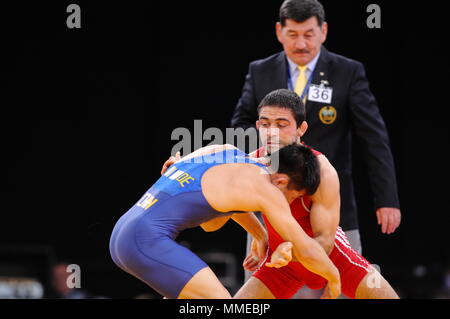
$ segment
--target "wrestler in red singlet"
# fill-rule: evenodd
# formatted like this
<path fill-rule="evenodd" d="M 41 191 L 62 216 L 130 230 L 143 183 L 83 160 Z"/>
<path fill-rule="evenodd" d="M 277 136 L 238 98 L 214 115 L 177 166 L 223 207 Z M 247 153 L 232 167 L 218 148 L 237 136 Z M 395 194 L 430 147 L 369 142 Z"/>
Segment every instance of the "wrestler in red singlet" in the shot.
<path fill-rule="evenodd" d="M 264 265 L 252 275 L 262 281 L 277 299 L 290 299 L 302 286 L 306 285 L 313 289 L 320 289 L 325 287 L 327 282 L 324 278 L 307 270 L 303 265 L 298 262 L 290 262 L 288 265 L 280 268 L 269 268 Z M 339 226 L 336 231 L 334 247 L 329 255 L 329 257 L 340 272 L 342 291 L 347 297 L 354 299 L 357 287 L 361 281 L 370 271 L 370 265 L 367 260 L 352 249 L 342 229 Z M 293 216 L 306 233 L 313 238 L 313 233 L 309 214 L 312 203 L 309 196 L 303 196 L 293 201 L 290 205 L 291 211 Z M 284 241 L 276 232 L 265 217 L 263 216 L 268 231 L 269 241 L 269 255 L 267 260 L 269 260 L 274 250 Z M 260 157 L 262 152 L 262 148 L 256 152 L 256 156 Z M 319 151 L 312 150 L 315 156 L 321 155 Z"/>

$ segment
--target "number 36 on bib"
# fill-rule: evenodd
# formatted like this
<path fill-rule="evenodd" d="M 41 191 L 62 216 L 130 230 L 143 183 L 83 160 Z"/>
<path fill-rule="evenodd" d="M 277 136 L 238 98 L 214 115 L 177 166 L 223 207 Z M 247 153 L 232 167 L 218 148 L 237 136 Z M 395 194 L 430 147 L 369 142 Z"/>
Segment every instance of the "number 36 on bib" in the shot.
<path fill-rule="evenodd" d="M 308 96 L 308 100 L 311 101 L 330 104 L 331 103 L 333 90 L 333 88 L 316 85 L 311 85 L 309 88 Z"/>

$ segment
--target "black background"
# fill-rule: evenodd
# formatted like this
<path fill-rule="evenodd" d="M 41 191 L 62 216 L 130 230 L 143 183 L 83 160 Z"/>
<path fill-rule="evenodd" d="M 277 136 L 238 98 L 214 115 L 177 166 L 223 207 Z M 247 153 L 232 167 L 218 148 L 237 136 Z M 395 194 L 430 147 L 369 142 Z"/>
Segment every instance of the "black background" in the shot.
<path fill-rule="evenodd" d="M 274 33 L 280 1 L 200 1 L 135 3 L 131 2 L 76 2 L 81 6 L 82 26 L 80 30 L 66 28 L 66 7 L 70 2 L 46 3 L 42 1 L 4 6 L 2 19 L 1 124 L 3 164 L 0 245 L 12 247 L 35 245 L 51 246 L 55 259 L 62 259 L 81 265 L 83 287 L 97 295 L 128 298 L 148 290 L 145 285 L 118 269 L 111 261 L 108 249 L 109 236 L 116 221 L 147 189 L 159 176 L 160 168 L 176 142 L 170 139 L 171 131 L 178 127 L 193 128 L 194 119 L 203 119 L 203 128 L 217 127 L 225 131 L 241 92 L 249 61 L 266 57 L 281 50 Z M 447 31 L 444 27 L 444 10 L 437 5 L 419 6 L 407 1 L 377 1 L 382 10 L 382 29 L 368 29 L 366 25 L 368 1 L 323 1 L 330 29 L 326 46 L 331 51 L 363 62 L 389 132 L 395 160 L 403 218 L 401 226 L 394 235 L 382 235 L 371 202 L 372 197 L 359 145 L 355 142 L 355 179 L 364 256 L 373 263 L 380 265 L 382 272 L 405 297 L 432 297 L 444 267 L 449 261 L 448 236 L 448 173 L 446 155 L 448 144 L 448 55 L 444 49 Z M 245 233 L 230 222 L 220 232 L 207 234 L 197 229 L 187 231 L 180 239 L 189 242 L 193 252 L 220 251 L 232 252 L 241 260 L 244 256 Z M 422 279 L 413 275 L 416 265 L 426 265 L 427 272 Z"/>

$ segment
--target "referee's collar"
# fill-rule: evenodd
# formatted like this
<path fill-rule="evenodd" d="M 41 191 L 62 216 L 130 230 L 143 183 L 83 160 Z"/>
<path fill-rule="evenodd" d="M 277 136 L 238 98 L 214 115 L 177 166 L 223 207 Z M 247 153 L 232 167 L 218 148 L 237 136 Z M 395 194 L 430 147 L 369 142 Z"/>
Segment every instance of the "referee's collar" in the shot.
<path fill-rule="evenodd" d="M 321 54 L 321 51 L 319 51 L 319 52 L 312 61 L 311 61 L 306 65 L 309 72 L 314 72 L 314 70 L 319 59 Z M 293 74 L 298 71 L 298 65 L 294 62 L 286 55 L 286 56 L 289 66 L 290 73 Z"/>

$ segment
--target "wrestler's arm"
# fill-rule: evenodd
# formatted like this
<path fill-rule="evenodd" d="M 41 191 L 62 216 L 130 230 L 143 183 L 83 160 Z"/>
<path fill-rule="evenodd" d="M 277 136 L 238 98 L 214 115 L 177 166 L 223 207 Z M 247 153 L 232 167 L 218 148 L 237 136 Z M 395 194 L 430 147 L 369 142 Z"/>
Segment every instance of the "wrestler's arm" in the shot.
<path fill-rule="evenodd" d="M 239 213 L 233 214 L 231 218 L 249 233 L 254 239 L 258 240 L 267 241 L 267 232 L 265 228 L 255 215 L 251 212 L 246 213 Z"/>
<path fill-rule="evenodd" d="M 229 216 L 219 217 L 216 218 L 200 225 L 203 230 L 207 232 L 212 232 L 217 230 L 221 228 L 231 218 L 249 233 L 251 234 L 255 241 L 254 246 L 255 259 L 252 260 L 256 267 L 259 263 L 265 259 L 267 251 L 268 243 L 268 238 L 267 233 L 264 227 L 261 223 L 252 212 L 248 213 L 237 213 Z"/>
<path fill-rule="evenodd" d="M 316 192 L 311 196 L 312 204 L 310 214 L 310 221 L 313 232 L 313 238 L 323 247 L 328 255 L 334 247 L 336 228 L 338 227 L 340 214 L 340 200 L 339 179 L 336 171 L 326 158 L 325 156 L 321 155 L 317 158 L 320 162 L 321 172 L 321 182 Z M 274 265 L 283 266 L 290 261 L 297 261 L 295 256 L 291 256 L 286 242 L 281 244 L 277 247 L 272 255 L 272 262 Z"/>
<path fill-rule="evenodd" d="M 200 227 L 206 232 L 213 232 L 218 230 L 223 227 L 232 216 L 230 215 L 231 216 L 227 216 L 219 217 L 215 218 L 207 222 L 200 224 Z"/>
<path fill-rule="evenodd" d="M 321 169 L 321 182 L 317 191 L 311 196 L 312 204 L 310 214 L 310 220 L 313 232 L 313 237 L 324 249 L 329 254 L 334 246 L 336 229 L 339 225 L 340 209 L 340 200 L 339 179 L 336 171 L 333 166 L 329 163 L 325 156 L 321 155 L 319 158 Z"/>
<path fill-rule="evenodd" d="M 256 183 L 254 184 L 257 190 L 256 195 L 259 205 L 259 210 L 266 215 L 267 219 L 275 230 L 284 240 L 292 243 L 294 247 L 294 254 L 297 260 L 310 271 L 319 275 L 326 279 L 331 283 L 340 284 L 340 277 L 337 269 L 328 257 L 323 248 L 313 239 L 307 235 L 294 218 L 291 213 L 289 205 L 281 191 L 274 186 L 269 181 Z"/>
<path fill-rule="evenodd" d="M 170 166 L 181 160 L 186 160 L 192 158 L 201 156 L 218 152 L 231 149 L 238 149 L 238 148 L 230 144 L 225 144 L 223 145 L 209 145 L 205 147 L 199 149 L 185 156 L 181 157 L 180 152 L 177 152 L 175 156 L 170 156 L 165 162 L 161 170 L 161 175 L 163 175 L 167 170 Z"/>

